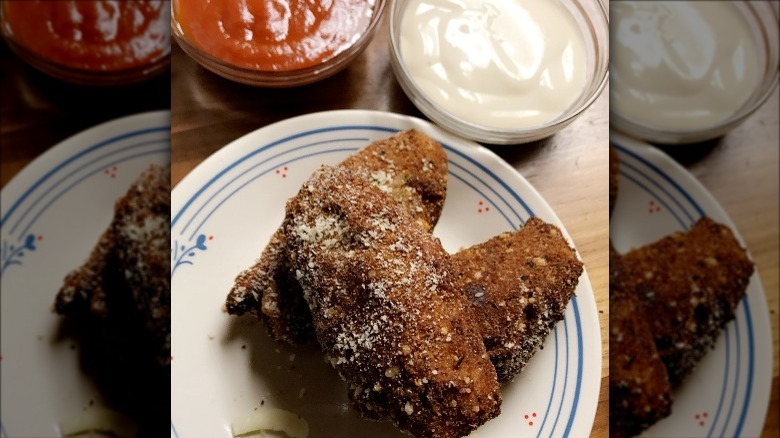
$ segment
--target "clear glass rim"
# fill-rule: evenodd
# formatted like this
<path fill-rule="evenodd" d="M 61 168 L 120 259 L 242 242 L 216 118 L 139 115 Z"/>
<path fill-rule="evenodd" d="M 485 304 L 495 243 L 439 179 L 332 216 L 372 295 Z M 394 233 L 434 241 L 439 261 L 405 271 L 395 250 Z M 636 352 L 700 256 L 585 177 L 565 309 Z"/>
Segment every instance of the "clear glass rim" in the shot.
<path fill-rule="evenodd" d="M 140 82 L 155 77 L 169 68 L 171 50 L 170 41 L 165 50 L 156 58 L 144 64 L 123 69 L 109 70 L 95 70 L 78 68 L 49 60 L 19 43 L 15 39 L 9 32 L 6 25 L 4 9 L 0 1 L 0 33 L 11 50 L 20 58 L 33 68 L 51 77 L 79 85 L 102 86 L 125 85 Z"/>
<path fill-rule="evenodd" d="M 172 35 L 186 53 L 204 67 L 213 72 L 228 79 L 250 85 L 273 87 L 291 87 L 309 84 L 326 78 L 338 72 L 345 67 L 360 54 L 370 42 L 383 16 L 387 0 L 375 0 L 372 16 L 366 29 L 355 42 L 346 49 L 322 63 L 302 68 L 286 70 L 263 70 L 247 68 L 230 63 L 209 54 L 199 48 L 187 39 L 176 17 L 176 4 L 179 0 L 171 0 L 171 23 Z"/>
<path fill-rule="evenodd" d="M 753 95 L 731 115 L 714 125 L 698 129 L 673 129 L 660 127 L 627 117 L 617 112 L 610 110 L 610 125 L 616 129 L 629 135 L 655 142 L 666 144 L 689 144 L 709 140 L 723 135 L 743 122 L 767 101 L 774 91 L 780 81 L 780 43 L 775 39 L 765 38 L 765 49 L 770 50 L 774 47 L 775 63 L 771 65 L 771 57 L 768 57 L 765 72 L 772 71 L 772 73 L 761 78 Z M 773 26 L 776 35 L 780 34 L 780 17 L 777 10 L 768 2 L 744 2 L 739 5 L 748 8 L 752 8 L 765 6 L 765 11 L 771 16 L 766 20 L 758 20 L 758 26 L 766 34 L 766 24 Z M 764 17 L 759 11 L 752 13 L 757 17 Z"/>
<path fill-rule="evenodd" d="M 396 7 L 402 0 L 391 0 L 389 21 L 390 51 L 391 63 L 396 76 L 403 90 L 416 106 L 427 116 L 456 134 L 484 143 L 497 144 L 513 144 L 526 143 L 550 136 L 571 123 L 593 104 L 602 92 L 609 80 L 608 68 L 609 56 L 608 48 L 598 47 L 598 41 L 593 41 L 597 49 L 604 52 L 604 59 L 596 59 L 596 74 L 583 90 L 583 94 L 588 96 L 578 104 L 569 108 L 561 115 L 537 127 L 524 129 L 499 128 L 479 125 L 452 114 L 440 107 L 419 89 L 405 65 L 401 60 L 399 36 L 395 30 L 400 19 L 396 14 Z M 608 36 L 609 15 L 603 0 L 593 0 L 599 15 L 599 21 L 603 21 Z M 590 23 L 594 23 L 594 17 L 586 16 Z M 603 65 L 603 69 L 598 68 Z"/>

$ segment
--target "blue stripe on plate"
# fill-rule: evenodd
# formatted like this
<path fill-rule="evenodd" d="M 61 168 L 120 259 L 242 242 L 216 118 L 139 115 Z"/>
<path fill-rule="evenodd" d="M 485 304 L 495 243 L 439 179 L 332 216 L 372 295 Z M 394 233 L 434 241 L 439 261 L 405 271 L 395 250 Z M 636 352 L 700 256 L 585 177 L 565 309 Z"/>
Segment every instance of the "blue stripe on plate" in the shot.
<path fill-rule="evenodd" d="M 343 139 L 324 141 L 306 144 L 289 149 L 262 160 L 244 171 L 224 185 L 204 202 L 182 229 L 181 236 L 185 232 L 192 222 L 209 202 L 223 190 L 236 180 L 249 172 L 266 163 L 279 157 L 298 150 L 320 145 L 337 142 L 359 141 L 368 142 L 369 138 L 346 138 Z M 276 164 L 274 168 L 288 164 L 295 160 L 292 160 L 287 162 Z M 251 179 L 250 182 L 268 172 L 264 170 L 264 172 Z M 359 148 L 342 148 L 338 150 L 356 150 Z"/>
<path fill-rule="evenodd" d="M 53 204 L 61 197 L 80 183 L 96 174 L 102 173 L 106 165 L 102 165 L 95 169 L 73 182 L 60 192 L 52 199 L 44 205 L 42 209 L 36 214 L 22 231 L 20 234 L 20 239 L 23 238 L 35 223 L 48 209 Z M 170 147 L 167 143 L 165 147 L 166 148 L 154 150 L 132 155 L 107 164 L 110 165 L 120 164 L 124 162 L 133 160 L 145 156 L 165 153 L 169 153 Z"/>
<path fill-rule="evenodd" d="M 679 208 L 691 223 L 695 221 L 693 215 L 683 206 L 681 202 L 674 197 L 669 191 L 658 183 L 657 179 L 650 178 L 646 176 L 646 174 L 636 167 L 627 162 L 622 162 L 624 168 L 625 167 L 631 169 L 647 177 L 648 181 L 669 198 L 673 201 L 675 205 Z M 667 206 L 667 210 L 673 211 L 672 209 Z"/>
<path fill-rule="evenodd" d="M 725 396 L 724 396 L 727 386 L 730 367 L 730 339 L 726 336 L 726 347 L 725 358 L 726 356 L 724 371 L 723 381 L 721 387 L 721 394 L 716 411 L 716 413 L 711 426 L 706 436 L 713 436 L 713 432 L 718 422 L 722 409 Z"/>
<path fill-rule="evenodd" d="M 451 171 L 447 173 L 462 182 L 489 202 L 504 218 L 511 227 L 516 230 L 518 227 L 510 219 L 504 212 L 501 208 L 496 205 L 484 192 L 478 189 L 464 178 L 457 174 Z M 524 220 L 520 219 L 521 224 L 524 224 Z"/>
<path fill-rule="evenodd" d="M 128 138 L 153 132 L 165 131 L 170 133 L 170 125 L 144 129 L 120 135 L 93 145 L 75 154 L 52 169 L 40 178 L 15 201 L 4 216 L 0 220 L 1 227 L 12 215 L 22 202 L 44 182 L 55 174 L 61 169 L 72 162 L 93 151 L 107 146 L 115 142 Z"/>
<path fill-rule="evenodd" d="M 566 345 L 566 357 L 565 362 L 564 375 L 563 390 L 561 394 L 561 398 L 551 432 L 551 436 L 553 436 L 563 407 L 563 403 L 565 399 L 566 392 L 568 380 L 569 356 L 570 356 L 568 346 L 568 329 L 565 319 L 564 321 L 564 334 L 565 340 L 564 345 Z"/>
<path fill-rule="evenodd" d="M 645 191 L 650 194 L 663 205 L 666 210 L 670 212 L 680 225 L 682 229 L 688 229 L 691 225 L 686 224 L 677 214 L 663 198 L 652 192 L 650 188 L 643 184 L 637 179 L 630 175 L 626 173 L 620 172 L 620 176 L 627 179 L 635 184 Z"/>
<path fill-rule="evenodd" d="M 548 401 L 544 416 L 543 415 L 542 423 L 536 436 L 540 437 L 546 423 L 553 399 L 553 395 L 555 392 L 555 390 L 557 379 L 556 379 L 558 367 L 558 352 L 559 348 L 557 323 L 553 330 L 554 338 L 555 342 L 554 371 L 552 376 L 553 380 L 551 392 L 551 396 Z"/>
<path fill-rule="evenodd" d="M 669 183 L 696 209 L 700 216 L 705 216 L 704 212 L 698 204 L 679 184 L 659 168 L 653 163 L 634 152 L 618 144 L 613 144 L 622 152 L 633 157 L 644 164 Z"/>
<path fill-rule="evenodd" d="M 726 430 L 730 422 L 739 386 L 740 374 L 740 360 L 737 359 L 735 374 L 734 385 L 730 400 L 728 413 L 721 432 L 720 435 L 725 437 Z M 735 320 L 734 328 L 735 326 L 736 350 L 737 350 L 736 357 L 739 359 L 741 358 L 741 345 L 739 333 L 739 326 Z M 726 336 L 730 335 L 730 327 L 728 327 L 725 334 Z"/>
<path fill-rule="evenodd" d="M 739 436 L 746 418 L 750 402 L 750 395 L 752 394 L 753 376 L 755 368 L 755 354 L 752 325 L 752 318 L 746 295 L 741 301 L 746 324 L 748 328 L 747 381 L 745 395 L 734 436 Z M 672 185 L 691 205 L 702 216 L 706 216 L 705 212 L 689 193 L 682 188 L 678 183 L 654 164 L 645 158 L 621 145 L 613 143 L 616 149 L 632 157 L 643 164 Z M 726 363 L 724 375 L 724 380 L 716 416 L 707 436 L 712 436 L 713 430 L 718 421 L 723 402 L 727 395 L 727 384 L 729 372 L 730 351 L 729 339 L 727 335 L 726 342 Z M 736 362 L 738 369 L 742 360 L 741 353 L 740 340 L 738 336 L 735 341 L 737 349 Z M 727 414 L 726 425 L 734 407 L 732 403 Z M 736 386 L 739 379 L 739 373 L 735 378 L 735 393 L 732 397 L 732 401 L 736 395 Z M 735 328 L 740 321 L 735 321 Z M 622 165 L 626 160 L 621 160 Z M 722 432 L 725 432 L 725 424 Z"/>
<path fill-rule="evenodd" d="M 204 225 L 211 216 L 228 200 L 239 191 L 256 179 L 281 166 L 295 162 L 299 160 L 319 155 L 329 154 L 334 152 L 353 151 L 357 149 L 351 148 L 341 148 L 315 152 L 300 156 L 281 163 L 277 166 L 264 171 L 247 181 L 231 192 L 214 207 L 198 225 L 193 231 L 189 238 L 189 241 L 193 239 L 197 233 Z M 216 193 L 220 192 L 231 184 L 238 176 L 221 187 Z M 207 204 L 216 194 L 209 198 L 206 202 Z M 193 216 L 190 221 L 191 222 L 197 216 Z M 198 213 L 201 211 L 199 208 Z"/>
<path fill-rule="evenodd" d="M 452 147 L 442 143 L 445 148 L 450 151 L 470 162 L 478 168 L 492 177 L 494 181 L 503 187 L 526 211 L 531 216 L 535 216 L 532 210 L 520 196 L 505 182 L 501 179 L 491 170 L 475 159 L 457 150 Z"/>
<path fill-rule="evenodd" d="M 750 316 L 750 311 L 748 299 L 743 299 L 744 312 L 746 316 L 747 330 L 748 350 L 749 366 L 748 364 L 749 371 L 747 377 L 746 391 L 745 398 L 745 403 L 735 431 L 735 436 L 739 436 L 744 425 L 746 415 L 751 399 L 753 381 L 754 337 L 752 323 Z"/>
<path fill-rule="evenodd" d="M 516 211 L 506 199 L 497 192 L 495 188 L 486 183 L 476 175 L 464 166 L 454 161 L 451 160 L 447 163 L 461 170 L 477 181 L 478 181 L 488 190 L 501 199 L 503 203 L 514 215 L 521 224 L 525 224 L 525 221 L 521 215 Z M 512 229 L 516 229 L 519 227 L 510 218 L 504 215 L 505 218 L 510 225 Z M 479 194 L 488 199 L 484 192 L 469 184 L 469 186 L 479 193 Z M 527 215 L 534 215 L 530 209 L 526 209 Z M 445 149 L 449 151 L 455 151 L 450 147 L 445 145 Z"/>
<path fill-rule="evenodd" d="M 577 383 L 575 387 L 574 401 L 573 404 L 570 417 L 565 430 L 563 436 L 568 436 L 571 430 L 572 425 L 577 412 L 577 408 L 580 396 L 583 367 L 583 344 L 583 340 L 581 335 L 578 331 L 577 341 L 578 351 L 581 353 L 577 355 Z M 577 328 L 581 326 L 579 310 L 576 297 L 572 297 L 572 304 L 574 308 L 574 315 Z"/>
<path fill-rule="evenodd" d="M 185 204 L 177 213 L 172 220 L 171 225 L 173 227 L 181 216 L 200 195 L 215 182 L 235 167 L 255 155 L 265 150 L 288 141 L 314 134 L 333 131 L 353 129 L 357 130 L 362 129 L 386 132 L 397 132 L 397 129 L 374 126 L 357 126 L 352 126 L 330 127 L 307 131 L 303 131 L 293 135 L 279 139 L 258 148 L 223 168 L 213 177 L 202 186 Z"/>
<path fill-rule="evenodd" d="M 14 233 L 16 229 L 35 206 L 47 195 L 69 178 L 89 166 L 118 153 L 137 148 L 158 143 L 161 141 L 155 140 L 130 145 L 99 156 L 96 158 L 89 161 L 67 174 L 58 181 L 54 183 L 29 206 L 20 216 L 10 230 L 10 234 Z"/>

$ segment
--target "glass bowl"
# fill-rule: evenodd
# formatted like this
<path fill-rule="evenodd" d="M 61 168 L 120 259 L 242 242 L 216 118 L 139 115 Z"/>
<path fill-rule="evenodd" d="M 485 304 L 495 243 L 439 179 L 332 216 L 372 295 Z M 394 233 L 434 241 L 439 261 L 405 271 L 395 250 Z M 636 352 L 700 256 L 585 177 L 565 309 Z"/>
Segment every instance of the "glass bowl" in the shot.
<path fill-rule="evenodd" d="M 294 87 L 313 83 L 334 75 L 343 69 L 359 55 L 360 55 L 370 42 L 383 15 L 386 0 L 373 0 L 373 12 L 367 27 L 363 33 L 346 49 L 334 56 L 318 64 L 307 67 L 285 70 L 262 70 L 243 67 L 223 60 L 209 54 L 200 48 L 196 43 L 189 40 L 180 23 L 177 12 L 179 3 L 183 0 L 173 0 L 172 4 L 171 27 L 173 36 L 185 52 L 203 67 L 218 75 L 230 80 L 241 83 L 256 86 L 278 88 Z"/>
<path fill-rule="evenodd" d="M 147 62 L 132 67 L 105 70 L 80 68 L 72 66 L 50 59 L 31 49 L 17 39 L 13 31 L 6 12 L 8 2 L 2 1 L 0 5 L 0 30 L 3 38 L 13 52 L 29 65 L 49 76 L 65 81 L 81 85 L 106 86 L 117 86 L 140 82 L 154 77 L 168 69 L 170 65 L 170 34 L 167 27 L 168 17 L 168 9 L 163 7 L 160 18 L 167 42 L 159 55 Z"/>
<path fill-rule="evenodd" d="M 608 37 L 609 25 L 607 9 L 601 0 L 559 0 L 575 20 L 583 37 L 586 51 L 586 62 L 585 83 L 578 97 L 558 116 L 540 125 L 526 128 L 499 128 L 474 122 L 454 114 L 435 102 L 422 88 L 417 82 L 402 58 L 401 46 L 401 20 L 410 0 L 392 0 L 389 27 L 391 64 L 398 82 L 405 93 L 418 109 L 433 121 L 446 129 L 463 137 L 484 143 L 500 145 L 525 143 L 548 137 L 567 126 L 592 104 L 600 94 L 608 80 Z"/>
<path fill-rule="evenodd" d="M 747 20 L 757 46 L 757 52 L 759 64 L 757 69 L 759 77 L 755 88 L 745 102 L 730 116 L 714 125 L 699 129 L 667 129 L 630 118 L 614 110 L 614 105 L 610 105 L 610 126 L 629 135 L 651 142 L 663 144 L 688 144 L 700 142 L 720 137 L 736 127 L 757 110 L 769 97 L 778 83 L 778 67 L 780 63 L 780 33 L 778 22 L 780 18 L 777 7 L 769 2 L 733 2 Z"/>

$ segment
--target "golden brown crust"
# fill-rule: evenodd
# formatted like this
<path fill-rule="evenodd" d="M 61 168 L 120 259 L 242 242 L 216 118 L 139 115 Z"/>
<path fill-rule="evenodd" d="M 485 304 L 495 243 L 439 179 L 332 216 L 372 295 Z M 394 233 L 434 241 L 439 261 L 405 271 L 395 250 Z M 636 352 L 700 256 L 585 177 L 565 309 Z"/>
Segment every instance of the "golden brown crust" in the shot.
<path fill-rule="evenodd" d="M 69 273 L 64 280 L 63 285 L 56 297 L 54 307 L 56 312 L 62 315 L 86 311 L 96 316 L 103 317 L 107 316 L 107 310 L 105 301 L 104 278 L 103 272 L 106 270 L 115 248 L 115 239 L 112 228 L 110 226 L 101 236 L 97 244 L 92 250 L 88 259 L 81 267 Z"/>
<path fill-rule="evenodd" d="M 609 338 L 610 436 L 627 437 L 636 435 L 658 421 L 671 413 L 672 392 L 666 369 L 656 349 L 649 325 L 643 315 L 642 305 L 637 296 L 622 285 L 622 270 L 620 266 L 620 258 L 610 243 L 610 299 Z"/>
<path fill-rule="evenodd" d="M 337 167 L 318 170 L 288 204 L 284 227 L 293 265 L 311 311 L 318 340 L 338 372 L 349 384 L 352 403 L 369 418 L 389 420 L 417 437 L 463 437 L 499 413 L 501 395 L 494 368 L 489 360 L 466 298 L 456 289 L 451 260 L 438 241 L 416 224 L 411 216 L 378 187 L 347 168 Z"/>
<path fill-rule="evenodd" d="M 340 166 L 366 174 L 370 177 L 371 182 L 396 201 L 426 230 L 431 231 L 438 222 L 446 197 L 448 160 L 442 146 L 437 142 L 419 131 L 412 129 L 375 142 L 363 150 L 347 158 Z"/>
<path fill-rule="evenodd" d="M 303 293 L 290 265 L 287 245 L 284 231 L 281 226 L 274 234 L 255 265 L 239 274 L 227 299 L 227 307 L 230 313 L 237 314 L 248 312 L 263 320 L 270 334 L 274 339 L 295 344 L 304 343 L 315 336 L 309 309 L 303 297 Z"/>
<path fill-rule="evenodd" d="M 438 220 L 445 201 L 447 181 L 447 157 L 441 145 L 425 135 L 415 130 L 409 130 L 375 142 L 347 158 L 340 166 L 354 170 L 391 197 L 411 214 L 418 225 L 427 230 L 432 230 Z M 255 265 L 238 275 L 226 301 L 228 313 L 239 315 L 248 312 L 262 318 L 274 339 L 295 343 L 302 343 L 314 337 L 307 306 L 302 298 L 300 287 L 297 283 L 286 259 L 287 249 L 283 234 L 278 230 L 274 235 Z"/>
<path fill-rule="evenodd" d="M 143 322 L 146 333 L 156 340 L 158 358 L 161 363 L 168 363 L 170 353 L 170 172 L 161 166 L 152 166 L 139 176 L 124 196 L 117 200 L 113 220 L 83 265 L 66 276 L 63 286 L 55 299 L 55 310 L 61 314 L 88 313 L 97 317 L 109 317 L 112 311 L 106 306 L 110 294 L 126 294 Z M 114 279 L 121 283 L 121 288 L 114 284 Z"/>
<path fill-rule="evenodd" d="M 566 307 L 573 294 L 582 271 L 582 264 L 557 227 L 532 216 L 518 231 L 504 233 L 485 242 L 461 251 L 453 256 L 453 263 L 460 274 L 456 285 L 470 301 L 487 350 L 498 374 L 499 381 L 505 382 L 510 380 L 523 369 L 529 359 L 542 345 L 545 338 L 556 322 L 563 320 Z"/>
<path fill-rule="evenodd" d="M 733 320 L 735 310 L 743 296 L 753 271 L 753 265 L 729 228 L 705 217 L 696 222 L 689 231 L 675 233 L 652 244 L 629 252 L 622 257 L 626 288 L 639 295 L 647 313 L 654 316 L 651 320 L 651 328 L 658 351 L 669 372 L 669 379 L 673 387 L 677 386 L 692 370 L 705 353 L 713 347 L 718 336 L 727 322 Z"/>
<path fill-rule="evenodd" d="M 161 363 L 166 364 L 170 359 L 170 197 L 170 172 L 169 167 L 152 166 L 131 186 L 126 195 L 118 200 L 115 206 L 115 215 L 111 228 L 116 240 L 115 254 L 116 262 L 122 271 L 124 280 L 143 321 L 146 332 L 152 335 L 158 344 L 158 355 Z"/>
<path fill-rule="evenodd" d="M 168 167 L 151 166 L 133 184 L 124 196 L 116 202 L 114 218 L 83 265 L 67 275 L 55 301 L 55 311 L 67 316 L 66 325 L 73 330 L 81 345 L 81 364 L 97 381 L 110 403 L 136 418 L 142 431 L 159 430 L 169 422 L 170 406 L 165 395 L 170 384 L 170 173 Z"/>

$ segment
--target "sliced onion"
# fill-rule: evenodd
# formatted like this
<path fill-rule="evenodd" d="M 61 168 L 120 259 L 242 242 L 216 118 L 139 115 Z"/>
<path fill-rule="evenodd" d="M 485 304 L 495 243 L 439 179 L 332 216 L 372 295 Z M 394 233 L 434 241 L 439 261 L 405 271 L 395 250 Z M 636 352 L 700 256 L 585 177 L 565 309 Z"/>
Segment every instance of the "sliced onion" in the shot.
<path fill-rule="evenodd" d="M 126 416 L 118 412 L 103 408 L 91 408 L 77 416 L 63 420 L 60 424 L 60 429 L 63 436 L 69 437 L 90 434 L 100 434 L 117 437 L 126 438 L 132 438 L 136 436 L 137 430 L 136 424 Z"/>
<path fill-rule="evenodd" d="M 309 431 L 308 423 L 297 415 L 291 412 L 285 410 L 272 408 L 262 408 L 257 411 L 245 416 L 239 417 L 232 422 L 232 432 L 234 437 L 242 437 L 254 435 L 269 431 L 280 432 L 285 434 L 291 438 L 307 438 Z"/>

